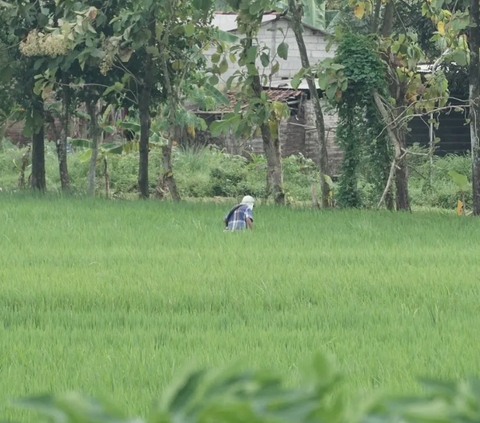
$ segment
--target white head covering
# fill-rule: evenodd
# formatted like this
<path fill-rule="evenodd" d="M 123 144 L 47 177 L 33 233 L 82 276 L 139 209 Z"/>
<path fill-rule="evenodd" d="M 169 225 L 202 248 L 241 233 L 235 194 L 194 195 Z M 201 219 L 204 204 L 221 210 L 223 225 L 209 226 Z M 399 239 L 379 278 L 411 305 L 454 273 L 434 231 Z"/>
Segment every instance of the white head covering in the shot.
<path fill-rule="evenodd" d="M 241 204 L 246 205 L 251 209 L 253 208 L 254 204 L 255 201 L 253 197 L 249 196 L 245 196 L 242 200 Z"/>

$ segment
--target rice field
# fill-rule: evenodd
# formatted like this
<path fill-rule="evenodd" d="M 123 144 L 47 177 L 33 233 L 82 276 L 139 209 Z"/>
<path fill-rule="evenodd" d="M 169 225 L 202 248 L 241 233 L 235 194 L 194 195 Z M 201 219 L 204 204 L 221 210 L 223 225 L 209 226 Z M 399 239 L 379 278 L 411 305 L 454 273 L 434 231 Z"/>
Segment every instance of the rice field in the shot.
<path fill-rule="evenodd" d="M 5 405 L 9 399 L 38 393 L 76 391 L 113 400 L 128 413 L 142 415 L 171 379 L 187 365 L 212 366 L 239 361 L 255 367 L 271 367 L 283 373 L 291 384 L 298 383 L 298 366 L 316 351 L 333 353 L 344 376 L 345 389 L 352 393 L 376 390 L 399 393 L 417 391 L 417 377 L 456 378 L 479 373 L 480 220 L 435 212 L 410 214 L 360 211 L 317 211 L 260 206 L 254 209 L 255 229 L 253 233 L 231 234 L 222 232 L 222 219 L 230 205 L 145 202 L 129 202 L 77 199 L 18 197 L 2 194 L 0 200 L 0 420 L 17 418 L 21 415 Z"/>

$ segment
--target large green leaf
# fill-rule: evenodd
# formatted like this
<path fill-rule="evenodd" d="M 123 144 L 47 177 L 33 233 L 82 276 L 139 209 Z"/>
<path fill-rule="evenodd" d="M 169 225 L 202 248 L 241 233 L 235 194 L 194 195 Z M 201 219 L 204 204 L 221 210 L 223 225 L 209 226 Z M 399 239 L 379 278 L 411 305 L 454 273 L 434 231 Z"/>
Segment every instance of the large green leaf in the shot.
<path fill-rule="evenodd" d="M 459 190 L 464 192 L 468 184 L 468 177 L 453 170 L 448 172 L 451 178 L 456 184 Z"/>
<path fill-rule="evenodd" d="M 288 56 L 288 52 L 289 46 L 286 42 L 281 42 L 283 43 L 280 43 L 277 49 L 277 52 L 280 58 L 287 60 Z"/>
<path fill-rule="evenodd" d="M 115 132 L 115 127 L 108 125 L 104 126 L 102 126 L 102 129 L 103 131 L 111 134 Z"/>
<path fill-rule="evenodd" d="M 233 113 L 225 116 L 225 120 L 217 121 L 213 122 L 210 126 L 210 131 L 214 137 L 224 134 L 226 135 L 231 129 L 236 130 L 241 119 L 241 115 Z"/>
<path fill-rule="evenodd" d="M 229 32 L 218 29 L 214 34 L 214 38 L 218 39 L 217 40 L 225 42 L 231 44 L 238 42 L 239 38 L 233 34 Z"/>
<path fill-rule="evenodd" d="M 346 12 L 342 11 L 334 10 L 336 11 L 327 11 L 326 13 L 326 17 L 328 21 L 327 28 L 326 26 L 326 31 L 329 33 L 334 33 L 335 29 L 346 15 Z M 328 48 L 327 51 L 329 51 Z"/>
<path fill-rule="evenodd" d="M 269 54 L 265 53 L 262 53 L 260 57 L 261 62 L 263 67 L 268 67 L 270 63 L 270 58 Z"/>
<path fill-rule="evenodd" d="M 218 66 L 218 70 L 220 74 L 223 74 L 228 71 L 229 66 L 227 60 L 224 58 L 220 63 Z"/>
<path fill-rule="evenodd" d="M 454 53 L 453 52 L 452 58 L 455 63 L 459 66 L 466 66 L 468 63 L 468 55 L 466 50 L 459 50 Z"/>
<path fill-rule="evenodd" d="M 321 30 L 326 30 L 326 23 L 325 0 L 303 0 L 304 8 L 304 13 L 303 22 Z"/>
<path fill-rule="evenodd" d="M 15 7 L 14 4 L 11 4 L 5 1 L 1 0 L 0 1 L 0 7 L 6 8 L 9 9 L 13 9 Z"/>
<path fill-rule="evenodd" d="M 78 138 L 72 139 L 73 138 L 68 138 L 68 142 L 69 142 L 73 145 L 71 146 L 77 147 L 90 149 L 93 147 L 93 143 L 91 140 L 82 138 Z"/>
<path fill-rule="evenodd" d="M 90 161 L 91 157 L 92 157 L 93 151 L 92 149 L 87 149 L 89 150 L 84 151 L 78 158 L 80 162 L 86 162 Z"/>
<path fill-rule="evenodd" d="M 141 131 L 141 127 L 139 123 L 126 121 L 125 122 L 121 122 L 119 126 L 120 126 L 124 129 L 129 130 L 135 133 L 139 133 Z"/>
<path fill-rule="evenodd" d="M 124 150 L 124 146 L 122 145 L 115 145 L 109 148 L 105 149 L 106 152 L 110 154 L 122 154 Z"/>
<path fill-rule="evenodd" d="M 215 99 L 216 102 L 222 105 L 229 105 L 230 101 L 228 97 L 221 93 L 219 90 L 209 83 L 206 83 L 204 86 L 205 91 L 211 96 Z"/>
<path fill-rule="evenodd" d="M 191 22 L 185 26 L 185 34 L 187 37 L 191 37 L 195 32 L 195 25 Z"/>
<path fill-rule="evenodd" d="M 292 88 L 297 89 L 299 86 L 301 82 L 301 78 L 300 77 L 296 75 L 296 77 L 295 75 L 291 81 L 291 84 Z"/>
<path fill-rule="evenodd" d="M 250 62 L 254 62 L 257 56 L 258 48 L 258 46 L 253 46 L 249 48 L 247 52 L 247 60 Z"/>
<path fill-rule="evenodd" d="M 9 66 L 8 65 L 0 71 L 0 82 L 5 83 L 9 83 L 13 75 L 13 69 Z"/>

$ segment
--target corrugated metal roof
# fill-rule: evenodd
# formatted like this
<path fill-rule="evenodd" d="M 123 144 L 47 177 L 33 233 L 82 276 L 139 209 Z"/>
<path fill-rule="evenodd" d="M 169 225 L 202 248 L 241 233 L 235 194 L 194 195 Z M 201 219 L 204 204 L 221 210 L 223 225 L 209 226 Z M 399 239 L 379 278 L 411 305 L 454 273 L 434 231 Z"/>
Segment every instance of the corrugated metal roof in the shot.
<path fill-rule="evenodd" d="M 221 30 L 228 32 L 237 30 L 237 25 L 236 21 L 237 17 L 237 13 L 233 12 L 219 12 L 215 12 L 212 24 L 217 27 Z M 263 15 L 262 20 L 262 25 L 263 25 L 278 19 L 284 19 L 290 21 L 291 19 L 286 15 L 281 12 L 267 12 Z M 326 31 L 316 28 L 308 24 L 303 23 L 303 26 L 323 35 L 329 35 Z"/>

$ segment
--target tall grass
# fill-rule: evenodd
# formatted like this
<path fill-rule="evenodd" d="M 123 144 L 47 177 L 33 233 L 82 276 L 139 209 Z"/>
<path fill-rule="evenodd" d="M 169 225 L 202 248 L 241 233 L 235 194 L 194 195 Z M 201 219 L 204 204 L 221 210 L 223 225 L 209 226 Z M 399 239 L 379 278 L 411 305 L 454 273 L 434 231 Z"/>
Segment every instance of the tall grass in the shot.
<path fill-rule="evenodd" d="M 48 391 L 60 392 L 73 390 L 110 398 L 124 405 L 126 412 L 143 414 L 175 372 L 193 360 L 199 365 L 214 365 L 243 359 L 254 365 L 281 368 L 291 384 L 297 383 L 299 362 L 319 349 L 335 354 L 350 391 L 378 389 L 396 392 L 415 391 L 417 376 L 453 378 L 480 373 L 477 342 L 480 317 L 478 313 L 480 230 L 477 220 L 438 213 L 397 214 L 356 211 L 321 212 L 259 206 L 255 211 L 255 232 L 239 234 L 222 233 L 222 220 L 228 208 L 212 204 L 183 204 L 21 197 L 0 194 L 0 405 L 10 398 Z M 20 417 L 7 409 L 0 409 L 0 416 Z"/>
<path fill-rule="evenodd" d="M 264 198 L 266 194 L 266 158 L 254 154 L 248 160 L 240 156 L 231 155 L 213 146 L 205 147 L 182 146 L 174 149 L 173 161 L 175 176 L 180 194 L 184 198 L 205 199 L 215 197 L 232 198 L 248 194 Z M 460 197 L 457 186 L 448 174 L 451 169 L 470 177 L 471 159 L 467 156 L 450 155 L 445 157 L 435 157 L 431 170 L 426 148 L 414 146 L 409 149 L 414 153 L 422 153 L 409 156 L 409 187 L 411 202 L 414 208 L 432 207 L 454 210 Z M 302 155 L 283 158 L 284 187 L 288 203 L 311 203 L 312 196 L 311 187 L 319 181 L 317 165 Z M 138 197 L 138 152 L 109 157 L 110 190 L 114 198 L 133 199 Z M 18 181 L 20 173 L 20 163 L 23 152 L 10 143 L 4 141 L 5 148 L 0 149 L 0 191 L 18 191 Z M 88 162 L 83 162 L 79 159 L 81 152 L 75 152 L 68 155 L 68 165 L 72 192 L 81 195 L 86 193 L 87 184 Z M 56 151 L 53 144 L 47 142 L 46 153 L 47 190 L 58 194 L 61 190 Z M 380 195 L 375 185 L 367 178 L 364 169 L 359 174 L 358 186 L 364 208 L 376 208 Z M 162 155 L 160 149 L 151 149 L 149 163 L 150 187 L 152 194 L 155 190 L 157 178 L 163 174 Z M 99 196 L 105 192 L 103 164 L 97 170 L 96 188 Z M 466 208 L 471 210 L 472 198 L 471 182 L 466 191 Z M 338 188 L 335 183 L 333 189 L 334 197 Z M 26 169 L 26 179 L 32 170 Z"/>

